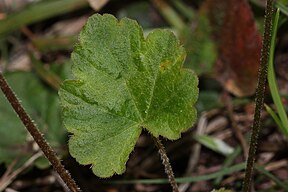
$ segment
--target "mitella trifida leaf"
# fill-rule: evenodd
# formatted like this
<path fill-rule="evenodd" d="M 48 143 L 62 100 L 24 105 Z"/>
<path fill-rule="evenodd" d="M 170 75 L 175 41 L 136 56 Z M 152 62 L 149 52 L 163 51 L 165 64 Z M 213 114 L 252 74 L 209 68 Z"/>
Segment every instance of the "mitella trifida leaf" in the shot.
<path fill-rule="evenodd" d="M 196 119 L 196 110 L 193 106 L 198 97 L 197 76 L 190 70 L 181 68 L 185 58 L 185 51 L 172 32 L 165 30 L 154 30 L 144 40 L 143 30 L 135 21 L 125 18 L 119 21 L 113 16 L 108 14 L 102 15 L 96 14 L 90 17 L 80 34 L 79 41 L 72 54 L 72 72 L 75 79 L 64 81 L 59 93 L 63 110 L 64 125 L 72 135 L 69 141 L 69 149 L 71 154 L 80 163 L 85 165 L 92 164 L 92 170 L 99 177 L 109 177 L 116 173 L 120 174 L 124 172 L 126 162 L 143 128 L 147 130 L 155 137 L 162 136 L 169 139 L 178 139 L 181 133 L 191 127 Z"/>

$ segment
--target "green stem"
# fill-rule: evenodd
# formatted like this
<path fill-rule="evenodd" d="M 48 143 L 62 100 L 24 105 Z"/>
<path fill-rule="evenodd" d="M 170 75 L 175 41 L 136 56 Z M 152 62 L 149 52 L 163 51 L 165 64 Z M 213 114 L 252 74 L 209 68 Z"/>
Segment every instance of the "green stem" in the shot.
<path fill-rule="evenodd" d="M 52 165 L 53 167 L 60 176 L 67 186 L 72 192 L 79 192 L 81 191 L 69 173 L 64 167 L 61 163 L 56 154 L 46 141 L 30 117 L 26 112 L 15 95 L 12 90 L 9 86 L 1 72 L 0 73 L 0 86 L 2 91 L 22 122 L 26 128 L 32 136 L 49 161 Z"/>
<path fill-rule="evenodd" d="M 166 152 L 164 147 L 160 139 L 153 136 L 152 137 L 154 142 L 158 149 L 162 160 L 162 164 L 163 164 L 165 168 L 165 172 L 168 176 L 168 180 L 169 180 L 171 187 L 172 185 L 173 192 L 179 192 L 178 186 L 176 182 L 172 168 L 170 164 L 169 159 Z"/>
<path fill-rule="evenodd" d="M 272 26 L 273 12 L 274 14 L 273 4 L 273 0 L 267 0 L 266 8 L 265 13 L 264 36 L 262 48 L 261 53 L 260 66 L 258 82 L 256 94 L 256 104 L 253 123 L 252 132 L 250 139 L 250 144 L 249 151 L 246 168 L 244 181 L 243 186 L 243 192 L 250 192 L 252 178 L 255 160 L 255 156 L 258 145 L 258 137 L 260 129 L 261 115 L 261 111 L 263 107 L 265 87 L 267 74 L 268 64 L 269 55 L 271 42 Z"/>

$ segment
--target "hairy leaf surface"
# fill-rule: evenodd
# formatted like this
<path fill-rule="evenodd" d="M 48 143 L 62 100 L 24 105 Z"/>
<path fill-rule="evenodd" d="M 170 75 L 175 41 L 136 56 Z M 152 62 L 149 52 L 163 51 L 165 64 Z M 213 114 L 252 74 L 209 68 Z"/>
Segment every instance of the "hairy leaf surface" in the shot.
<path fill-rule="evenodd" d="M 80 34 L 79 41 L 72 54 L 72 72 L 75 78 L 64 82 L 59 92 L 63 109 L 64 125 L 73 134 L 68 142 L 71 155 L 81 164 L 92 164 L 92 170 L 99 177 L 110 177 L 115 173 L 120 174 L 124 172 L 126 162 L 143 128 L 147 129 L 155 138 L 160 135 L 169 139 L 178 139 L 181 133 L 191 127 L 196 118 L 196 111 L 193 105 L 197 101 L 198 91 L 198 80 L 195 74 L 190 70 L 181 68 L 185 58 L 185 51 L 172 32 L 165 30 L 156 30 L 152 32 L 144 40 L 142 28 L 135 21 L 125 18 L 119 21 L 114 16 L 106 14 L 102 16 L 97 14 L 90 18 Z"/>

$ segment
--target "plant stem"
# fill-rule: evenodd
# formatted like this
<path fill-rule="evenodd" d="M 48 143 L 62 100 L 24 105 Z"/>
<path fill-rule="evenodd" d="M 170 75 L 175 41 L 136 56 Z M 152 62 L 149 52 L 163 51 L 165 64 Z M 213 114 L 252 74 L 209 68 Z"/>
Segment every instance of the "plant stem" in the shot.
<path fill-rule="evenodd" d="M 261 53 L 260 66 L 258 78 L 258 82 L 256 94 L 256 104 L 253 123 L 252 132 L 250 139 L 250 144 L 249 151 L 246 168 L 244 181 L 243 186 L 243 192 L 250 192 L 251 182 L 252 180 L 254 164 L 255 160 L 255 156 L 258 145 L 258 137 L 260 129 L 261 113 L 262 107 L 263 109 L 264 97 L 265 88 L 267 73 L 268 65 L 268 61 L 270 49 L 271 40 L 272 26 L 272 20 L 274 11 L 273 6 L 273 0 L 267 0 L 266 8 L 265 12 L 264 33 L 263 43 Z"/>
<path fill-rule="evenodd" d="M 153 136 L 152 137 L 154 142 L 158 149 L 158 151 L 160 155 L 162 160 L 162 164 L 163 164 L 165 168 L 165 172 L 168 176 L 168 180 L 169 180 L 171 187 L 172 185 L 173 192 L 179 192 L 178 186 L 176 182 L 172 168 L 169 162 L 169 159 L 166 152 L 164 147 L 160 139 Z"/>
<path fill-rule="evenodd" d="M 1 89 L 9 102 L 26 128 L 32 136 L 49 161 L 51 163 L 53 167 L 60 176 L 67 186 L 72 192 L 79 192 L 81 191 L 69 173 L 64 167 L 61 163 L 56 154 L 46 141 L 32 120 L 21 105 L 19 101 L 9 86 L 1 72 L 0 73 L 0 85 Z"/>

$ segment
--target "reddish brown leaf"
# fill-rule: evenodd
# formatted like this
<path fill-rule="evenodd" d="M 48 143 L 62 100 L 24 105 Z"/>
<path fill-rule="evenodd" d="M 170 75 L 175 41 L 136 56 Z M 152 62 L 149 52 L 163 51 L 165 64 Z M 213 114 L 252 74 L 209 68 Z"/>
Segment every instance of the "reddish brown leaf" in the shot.
<path fill-rule="evenodd" d="M 257 31 L 253 15 L 248 4 L 247 4 L 246 0 L 207 0 L 204 5 L 202 10 L 207 13 L 213 30 L 212 33 L 218 45 L 219 58 L 215 67 L 217 79 L 224 85 L 225 89 L 237 96 L 248 96 L 254 94 L 256 89 L 261 47 L 262 45 L 260 33 Z"/>

